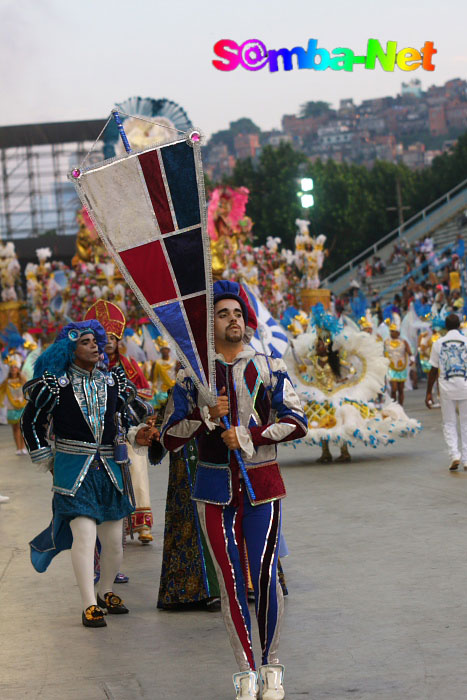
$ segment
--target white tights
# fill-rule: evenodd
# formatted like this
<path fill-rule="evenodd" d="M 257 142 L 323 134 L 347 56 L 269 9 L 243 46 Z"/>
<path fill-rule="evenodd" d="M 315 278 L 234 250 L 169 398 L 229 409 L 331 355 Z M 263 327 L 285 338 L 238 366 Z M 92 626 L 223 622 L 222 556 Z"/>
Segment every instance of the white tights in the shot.
<path fill-rule="evenodd" d="M 103 598 L 104 594 L 113 590 L 113 583 L 116 575 L 120 569 L 123 557 L 122 536 L 122 520 L 106 521 L 96 526 L 96 521 L 88 517 L 80 516 L 70 521 L 73 538 L 71 553 L 72 564 L 82 600 L 83 609 L 96 604 L 96 597 L 94 587 L 94 552 L 97 534 L 102 545 L 101 558 L 101 568 L 99 586 L 99 594 Z"/>

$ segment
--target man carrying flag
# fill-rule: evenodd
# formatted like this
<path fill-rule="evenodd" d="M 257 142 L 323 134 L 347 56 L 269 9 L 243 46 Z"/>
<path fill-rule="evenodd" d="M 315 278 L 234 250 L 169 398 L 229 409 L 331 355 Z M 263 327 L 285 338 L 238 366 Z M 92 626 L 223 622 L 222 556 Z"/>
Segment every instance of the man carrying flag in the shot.
<path fill-rule="evenodd" d="M 277 576 L 278 549 L 281 525 L 281 499 L 286 495 L 277 460 L 277 443 L 304 437 L 307 431 L 307 421 L 282 360 L 266 357 L 245 344 L 256 328 L 256 318 L 243 289 L 237 282 L 219 281 L 214 283 L 214 327 L 217 405 L 208 407 L 185 370 L 181 370 L 168 405 L 160 439 L 168 451 L 177 451 L 194 436 L 198 440 L 199 460 L 193 494 L 200 520 L 215 566 L 221 589 L 222 612 L 240 671 L 233 678 L 238 698 L 257 698 L 261 683 L 263 700 L 279 700 L 285 697 L 283 686 L 284 667 L 278 661 L 278 644 L 283 605 L 282 593 Z M 257 673 L 252 649 L 250 616 L 248 609 L 244 542 L 247 548 L 256 601 L 256 612 L 262 648 L 262 664 Z M 234 453 L 236 449 L 241 451 L 255 496 L 252 501 Z M 222 426 L 221 419 L 227 415 L 233 427 L 227 430 Z"/>

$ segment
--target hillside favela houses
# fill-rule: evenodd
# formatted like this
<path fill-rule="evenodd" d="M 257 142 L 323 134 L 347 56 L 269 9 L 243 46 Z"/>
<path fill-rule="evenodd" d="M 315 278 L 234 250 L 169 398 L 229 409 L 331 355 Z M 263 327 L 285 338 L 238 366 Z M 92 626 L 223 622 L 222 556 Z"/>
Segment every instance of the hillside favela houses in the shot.
<path fill-rule="evenodd" d="M 434 157 L 451 148 L 457 136 L 467 128 L 467 81 L 457 78 L 438 86 L 432 86 L 424 91 L 420 80 L 414 79 L 401 85 L 400 93 L 395 97 L 390 96 L 364 100 L 359 106 L 351 99 L 341 99 L 337 109 L 333 109 L 326 102 L 304 102 L 298 115 L 284 114 L 282 120 L 281 129 L 263 132 L 247 118 L 233 123 L 230 129 L 213 134 L 207 146 L 206 170 L 213 181 L 231 173 L 237 160 L 249 157 L 255 159 L 266 145 L 277 146 L 283 142 L 289 142 L 297 149 L 302 151 L 313 160 L 317 159 L 359 163 L 370 167 L 376 159 L 404 163 L 410 168 L 422 168 L 430 164 Z"/>

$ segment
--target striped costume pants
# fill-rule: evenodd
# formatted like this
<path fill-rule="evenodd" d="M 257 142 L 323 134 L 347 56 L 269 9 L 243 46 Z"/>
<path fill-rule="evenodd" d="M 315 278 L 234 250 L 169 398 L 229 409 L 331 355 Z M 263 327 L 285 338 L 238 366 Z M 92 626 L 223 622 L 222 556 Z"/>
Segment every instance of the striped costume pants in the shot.
<path fill-rule="evenodd" d="M 251 636 L 251 624 L 247 596 L 246 545 L 255 595 L 255 606 L 262 652 L 262 664 L 278 663 L 278 647 L 281 621 L 283 613 L 283 594 L 278 580 L 277 567 L 281 520 L 281 504 L 279 500 L 269 503 L 252 506 L 246 493 L 241 492 L 239 506 L 222 506 L 201 502 L 197 503 L 199 517 L 215 566 L 220 587 L 223 618 L 240 671 L 255 670 Z"/>

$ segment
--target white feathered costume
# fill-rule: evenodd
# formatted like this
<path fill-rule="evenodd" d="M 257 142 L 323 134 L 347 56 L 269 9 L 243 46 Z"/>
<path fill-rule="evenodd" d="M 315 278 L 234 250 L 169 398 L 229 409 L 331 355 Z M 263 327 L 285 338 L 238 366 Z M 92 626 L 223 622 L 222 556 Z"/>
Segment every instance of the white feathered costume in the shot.
<path fill-rule="evenodd" d="M 382 354 L 382 344 L 372 335 L 346 327 L 338 331 L 332 338 L 332 348 L 339 353 L 341 378 L 337 380 L 329 365 L 322 367 L 318 362 L 316 347 L 319 330 L 311 321 L 308 331 L 294 339 L 286 359 L 290 376 L 305 408 L 309 423 L 308 435 L 300 441 L 313 445 L 320 445 L 322 441 L 330 441 L 336 444 L 353 446 L 358 442 L 374 447 L 391 444 L 398 438 L 412 436 L 422 428 L 417 420 L 410 419 L 399 404 L 387 398 L 383 408 L 376 407 L 374 401 L 384 390 L 388 361 Z"/>

